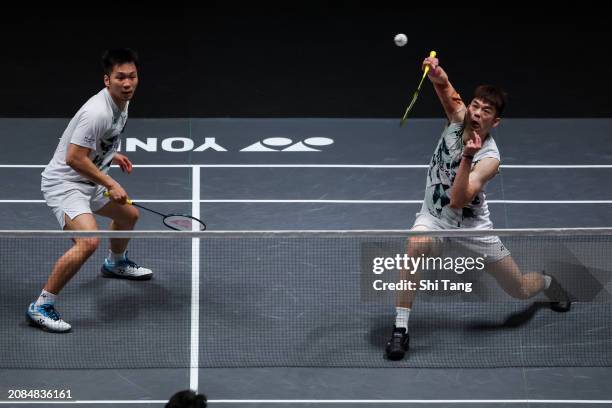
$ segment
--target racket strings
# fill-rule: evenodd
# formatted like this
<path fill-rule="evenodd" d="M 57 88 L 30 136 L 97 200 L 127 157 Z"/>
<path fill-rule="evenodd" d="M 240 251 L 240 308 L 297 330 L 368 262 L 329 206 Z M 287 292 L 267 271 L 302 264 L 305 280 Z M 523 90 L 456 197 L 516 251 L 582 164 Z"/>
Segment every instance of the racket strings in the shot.
<path fill-rule="evenodd" d="M 195 218 L 190 216 L 180 215 L 170 215 L 165 217 L 163 221 L 168 227 L 177 230 L 186 231 L 190 231 L 197 230 L 202 231 L 206 229 L 206 225 L 201 221 Z"/>

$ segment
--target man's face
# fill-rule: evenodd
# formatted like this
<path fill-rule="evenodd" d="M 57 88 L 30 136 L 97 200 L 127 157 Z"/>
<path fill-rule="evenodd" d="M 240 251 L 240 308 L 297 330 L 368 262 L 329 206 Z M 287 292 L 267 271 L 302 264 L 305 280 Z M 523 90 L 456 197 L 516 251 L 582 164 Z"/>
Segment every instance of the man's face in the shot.
<path fill-rule="evenodd" d="M 138 83 L 138 76 L 137 69 L 134 63 L 115 64 L 110 75 L 104 75 L 104 81 L 112 98 L 116 101 L 126 102 L 132 99 Z"/>
<path fill-rule="evenodd" d="M 501 119 L 497 115 L 495 107 L 488 103 L 478 98 L 473 99 L 468 107 L 468 113 L 466 117 L 466 124 L 468 128 L 477 132 L 480 136 L 484 136 L 489 133 L 490 130 L 498 125 Z"/>

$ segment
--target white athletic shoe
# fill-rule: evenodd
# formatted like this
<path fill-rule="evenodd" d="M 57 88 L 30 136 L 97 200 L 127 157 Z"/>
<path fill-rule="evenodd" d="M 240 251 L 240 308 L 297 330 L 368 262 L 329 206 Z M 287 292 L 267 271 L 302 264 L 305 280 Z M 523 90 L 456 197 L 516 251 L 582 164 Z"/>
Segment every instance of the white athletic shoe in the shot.
<path fill-rule="evenodd" d="M 101 271 L 103 275 L 108 277 L 135 280 L 146 280 L 151 279 L 153 273 L 150 269 L 142 267 L 127 258 L 127 251 L 126 253 L 126 257 L 122 260 L 118 262 L 111 262 L 106 258 L 102 266 Z"/>
<path fill-rule="evenodd" d="M 61 333 L 71 331 L 71 325 L 62 320 L 52 304 L 44 304 L 37 307 L 33 301 L 30 305 L 26 314 L 28 320 L 31 325 L 47 331 Z"/>

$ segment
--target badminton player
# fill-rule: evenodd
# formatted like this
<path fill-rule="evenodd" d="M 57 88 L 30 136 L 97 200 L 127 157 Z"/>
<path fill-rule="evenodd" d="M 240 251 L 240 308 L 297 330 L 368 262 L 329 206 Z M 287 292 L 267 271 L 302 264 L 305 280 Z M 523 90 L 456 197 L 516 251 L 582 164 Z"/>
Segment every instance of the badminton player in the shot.
<path fill-rule="evenodd" d="M 138 85 L 138 57 L 134 51 L 127 49 L 108 50 L 103 56 L 104 78 L 105 88 L 88 100 L 80 109 L 69 123 L 60 140 L 53 157 L 42 173 L 41 189 L 47 204 L 55 215 L 62 229 L 74 231 L 93 231 L 99 229 L 93 214 L 97 214 L 111 219 L 110 228 L 114 230 L 132 230 L 139 217 L 138 209 L 125 203 L 128 195 L 121 185 L 107 174 L 112 163 L 119 165 L 122 171 L 131 173 L 133 163 L 124 155 L 117 153 L 121 135 L 128 117 L 128 106 Z M 57 260 L 47 281 L 37 299 L 31 303 L 27 311 L 27 318 L 32 325 L 51 332 L 68 332 L 72 326 L 62 319 L 55 308 L 55 303 L 60 292 L 98 247 L 101 240 L 95 237 L 73 239 L 74 245 Z M 109 253 L 102 266 L 102 272 L 105 276 L 138 280 L 150 279 L 153 271 L 139 266 L 128 258 L 126 250 L 129 239 L 111 238 Z M 108 190 L 108 197 L 103 195 Z"/>
<path fill-rule="evenodd" d="M 501 158 L 496 144 L 490 133 L 492 129 L 498 126 L 506 102 L 504 92 L 496 86 L 478 86 L 470 103 L 467 107 L 449 81 L 448 76 L 434 56 L 424 59 L 423 65 L 430 67 L 428 76 L 446 113 L 448 123 L 437 144 L 430 162 L 427 175 L 424 201 L 413 225 L 413 230 L 441 230 L 465 228 L 486 230 L 493 228 L 485 195 L 485 186 L 498 172 Z M 483 236 L 454 240 L 470 251 L 485 256 L 487 270 L 510 296 L 521 299 L 528 299 L 543 291 L 551 300 L 551 307 L 558 312 L 570 311 L 571 303 L 567 294 L 552 276 L 542 273 L 522 273 L 498 236 Z M 400 291 L 396 301 L 396 319 L 392 335 L 386 346 L 386 355 L 389 359 L 398 360 L 404 358 L 409 346 L 408 323 L 416 291 Z M 413 237 L 409 240 L 407 251 L 410 257 L 428 256 L 440 250 L 441 239 L 429 237 Z M 419 271 L 402 271 L 402 278 L 418 282 Z"/>

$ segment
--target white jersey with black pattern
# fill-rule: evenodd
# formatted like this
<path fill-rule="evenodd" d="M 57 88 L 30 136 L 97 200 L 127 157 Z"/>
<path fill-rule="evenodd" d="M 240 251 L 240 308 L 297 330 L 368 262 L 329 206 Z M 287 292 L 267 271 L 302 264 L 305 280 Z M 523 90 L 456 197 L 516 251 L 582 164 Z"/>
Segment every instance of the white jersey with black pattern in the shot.
<path fill-rule="evenodd" d="M 73 144 L 91 149 L 89 157 L 92 161 L 102 172 L 107 173 L 110 167 L 112 160 L 120 145 L 120 135 L 123 131 L 128 117 L 128 106 L 121 112 L 106 89 L 102 90 L 92 97 L 82 106 L 69 123 L 60 140 L 53 157 L 42 173 L 42 179 L 48 183 L 59 183 L 63 181 L 76 182 L 88 182 L 88 180 L 66 164 L 66 156 L 69 145 Z"/>
<path fill-rule="evenodd" d="M 459 211 L 450 208 L 450 199 L 452 192 L 452 185 L 461 161 L 464 147 L 462 139 L 464 128 L 464 123 L 450 123 L 444 130 L 437 145 L 429 165 L 424 201 L 421 212 L 428 213 L 453 227 L 474 228 L 491 228 L 490 215 L 486 201 L 485 186 L 481 189 L 472 202 Z M 500 153 L 493 138 L 490 134 L 483 142 L 482 147 L 474 157 L 472 166 L 476 165 L 479 161 L 485 158 L 492 158 L 500 160 Z"/>

